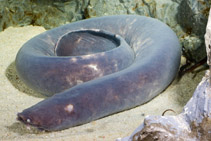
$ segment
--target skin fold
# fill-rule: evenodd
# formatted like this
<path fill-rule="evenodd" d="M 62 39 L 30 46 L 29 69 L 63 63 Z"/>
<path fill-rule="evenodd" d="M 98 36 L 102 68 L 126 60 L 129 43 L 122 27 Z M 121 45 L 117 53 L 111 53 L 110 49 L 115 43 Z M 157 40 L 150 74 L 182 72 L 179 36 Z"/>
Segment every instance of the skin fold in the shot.
<path fill-rule="evenodd" d="M 52 131 L 61 130 L 86 123 L 142 104 L 150 100 L 161 92 L 171 83 L 178 71 L 180 62 L 181 50 L 178 39 L 174 32 L 166 25 L 158 20 L 149 17 L 130 15 L 119 15 L 117 16 L 108 16 L 88 19 L 64 25 L 45 32 L 33 38 L 24 44 L 17 55 L 16 60 L 16 66 L 18 74 L 23 81 L 31 88 L 41 93 L 50 97 L 42 101 L 18 114 L 18 120 L 26 124 L 31 125 L 43 130 Z"/>

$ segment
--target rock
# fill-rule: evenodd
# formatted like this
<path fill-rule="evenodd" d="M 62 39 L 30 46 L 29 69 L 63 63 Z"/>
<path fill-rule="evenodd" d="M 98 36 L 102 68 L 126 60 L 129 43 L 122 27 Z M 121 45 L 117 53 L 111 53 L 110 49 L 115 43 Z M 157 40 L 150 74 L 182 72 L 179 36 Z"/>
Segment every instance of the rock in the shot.
<path fill-rule="evenodd" d="M 204 39 L 200 39 L 199 37 L 190 35 L 188 35 L 183 38 L 181 38 L 181 42 L 184 48 L 183 53 L 184 55 L 185 53 L 185 57 L 188 58 L 189 61 L 193 62 L 197 62 L 204 58 L 205 55 L 206 57 L 206 52 L 205 48 Z"/>
<path fill-rule="evenodd" d="M 208 60 L 207 58 L 207 63 L 209 66 L 210 75 L 209 73 L 210 83 L 211 85 L 211 9 L 210 12 L 207 25 L 206 29 L 205 40 L 207 55 Z"/>
<path fill-rule="evenodd" d="M 79 20 L 83 19 L 83 15 L 85 7 L 87 7 L 88 3 L 89 0 L 77 1 L 79 0 L 44 0 L 46 1 L 39 0 L 35 0 L 31 1 L 27 0 L 1 0 L 0 3 L 0 31 L 10 26 L 23 26 L 32 24 L 33 25 L 37 25 L 45 27 L 47 29 L 53 28 L 70 22 Z"/>
<path fill-rule="evenodd" d="M 85 12 L 84 14 L 85 18 L 99 17 L 101 16 L 110 15 L 127 14 L 127 9 L 125 9 L 124 5 L 118 0 L 109 1 L 105 0 L 90 0 L 89 3 L 88 7 L 86 9 L 85 7 Z"/>
<path fill-rule="evenodd" d="M 189 34 L 198 36 L 202 38 L 203 38 L 206 29 L 207 19 L 211 2 L 210 0 L 182 0 L 178 8 L 178 12 L 177 17 L 178 22 L 186 33 Z"/>
<path fill-rule="evenodd" d="M 177 7 L 180 5 L 177 3 L 172 1 L 166 0 L 167 1 L 163 0 L 157 0 L 155 2 L 156 4 L 155 8 L 154 17 L 162 21 L 171 27 L 175 31 L 179 32 L 180 31 L 176 30 L 176 26 L 179 26 L 176 19 L 177 11 Z"/>
<path fill-rule="evenodd" d="M 207 53 L 208 61 L 207 59 L 207 63 L 210 67 L 211 65 L 211 10 L 210 13 L 207 26 L 206 30 L 205 39 Z M 211 73 L 211 68 L 210 71 Z"/>
<path fill-rule="evenodd" d="M 197 62 L 203 59 L 206 55 L 205 47 L 204 42 L 204 37 L 207 21 L 207 19 L 211 2 L 210 0 L 182 0 L 178 7 L 178 11 L 177 18 L 178 23 L 182 28 L 185 33 L 186 33 L 185 38 L 187 38 L 183 40 L 182 45 L 184 48 L 186 53 L 188 53 L 188 56 L 186 56 L 189 60 L 193 60 L 193 61 Z M 201 40 L 201 44 L 199 44 L 196 41 L 192 40 L 192 36 Z M 195 47 L 193 48 L 189 47 L 191 46 Z"/>

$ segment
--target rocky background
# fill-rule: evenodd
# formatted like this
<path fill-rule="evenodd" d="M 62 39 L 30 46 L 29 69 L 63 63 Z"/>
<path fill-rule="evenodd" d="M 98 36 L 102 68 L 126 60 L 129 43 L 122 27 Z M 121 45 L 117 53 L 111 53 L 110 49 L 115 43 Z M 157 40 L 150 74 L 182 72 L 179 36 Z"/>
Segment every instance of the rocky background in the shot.
<path fill-rule="evenodd" d="M 179 38 L 181 42 L 181 46 L 184 48 L 183 52 L 188 60 L 193 62 L 197 62 L 204 58 L 205 58 L 206 54 L 204 42 L 204 37 L 208 16 L 211 3 L 211 0 L 0 0 L 0 32 L 10 26 L 17 26 L 34 25 L 43 26 L 44 28 L 49 29 L 68 23 L 80 20 L 89 18 L 102 16 L 106 15 L 129 14 L 143 15 L 159 19 L 171 27 L 175 31 Z"/>

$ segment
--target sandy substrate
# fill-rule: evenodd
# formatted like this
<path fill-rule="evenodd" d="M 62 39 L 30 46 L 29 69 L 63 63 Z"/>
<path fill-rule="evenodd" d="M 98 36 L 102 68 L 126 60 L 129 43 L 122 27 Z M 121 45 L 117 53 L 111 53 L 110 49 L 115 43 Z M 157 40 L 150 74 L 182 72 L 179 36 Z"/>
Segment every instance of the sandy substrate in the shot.
<path fill-rule="evenodd" d="M 44 99 L 44 97 L 28 88 L 21 82 L 16 73 L 14 63 L 17 52 L 24 43 L 25 42 L 34 36 L 46 30 L 41 27 L 26 26 L 28 27 L 11 28 L 11 27 L 0 33 L 0 102 L 0 140 L 66 140 L 77 141 L 81 140 L 94 141 L 111 141 L 116 139 L 116 138 L 128 136 L 137 127 L 143 122 L 143 118 L 147 115 L 161 115 L 164 110 L 168 109 L 172 109 L 178 113 L 181 112 L 183 107 L 192 95 L 197 85 L 201 80 L 201 79 L 204 74 L 203 70 L 194 77 L 194 74 L 189 73 L 184 75 L 180 80 L 176 79 L 167 90 L 158 96 L 148 103 L 130 110 L 123 112 L 97 120 L 87 124 L 80 126 L 57 132 L 47 133 L 42 133 L 27 129 L 28 128 L 16 120 L 16 114 L 24 109 L 29 107 Z M 175 114 L 170 112 L 169 112 L 166 114 Z"/>

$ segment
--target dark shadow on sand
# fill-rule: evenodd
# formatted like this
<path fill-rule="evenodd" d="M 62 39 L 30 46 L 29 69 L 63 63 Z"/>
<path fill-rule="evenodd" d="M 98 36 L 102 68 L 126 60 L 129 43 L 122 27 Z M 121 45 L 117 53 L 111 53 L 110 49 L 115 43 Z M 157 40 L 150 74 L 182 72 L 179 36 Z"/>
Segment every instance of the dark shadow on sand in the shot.
<path fill-rule="evenodd" d="M 178 86 L 177 87 L 176 92 L 177 90 L 175 97 L 177 98 L 175 98 L 180 106 L 184 107 L 193 95 L 194 92 L 197 86 L 201 81 L 203 76 L 204 76 L 205 72 L 205 70 L 197 71 L 198 72 L 186 73 L 186 75 L 184 76 L 175 78 L 177 82 L 181 81 L 181 83 L 177 83 Z M 181 77 L 185 77 L 186 77 L 185 79 Z"/>
<path fill-rule="evenodd" d="M 38 130 L 34 127 L 30 126 L 31 127 L 28 127 L 22 123 L 20 122 L 16 122 L 11 125 L 6 127 L 9 131 L 16 133 L 20 135 L 33 134 L 40 134 L 49 133 L 47 132 L 43 132 Z"/>
<path fill-rule="evenodd" d="M 45 98 L 47 97 L 41 94 L 36 92 L 25 85 L 20 79 L 17 74 L 15 66 L 15 62 L 12 62 L 7 68 L 5 72 L 5 74 L 7 78 L 14 87 L 20 91 L 31 96 L 37 97 L 40 98 Z"/>

